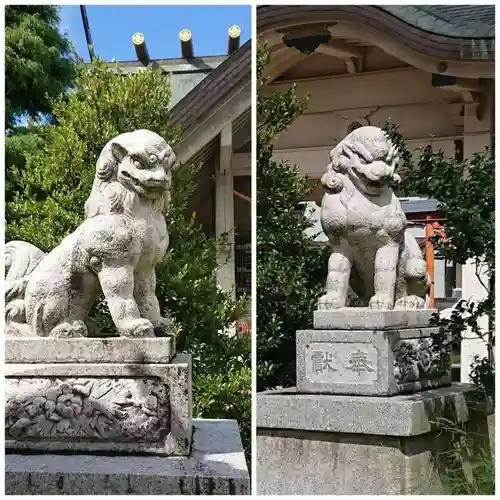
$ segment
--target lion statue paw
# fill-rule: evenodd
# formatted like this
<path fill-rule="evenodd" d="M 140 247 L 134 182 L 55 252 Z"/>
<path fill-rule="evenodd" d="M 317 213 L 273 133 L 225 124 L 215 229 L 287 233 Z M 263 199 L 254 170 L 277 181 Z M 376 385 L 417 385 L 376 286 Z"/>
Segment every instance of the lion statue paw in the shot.
<path fill-rule="evenodd" d="M 318 310 L 329 310 L 338 309 L 344 307 L 344 301 L 337 294 L 327 293 L 319 298 L 318 305 Z"/>
<path fill-rule="evenodd" d="M 87 337 L 88 335 L 87 327 L 83 321 L 74 321 L 71 323 L 67 322 L 57 325 L 51 332 L 51 337 L 60 338 L 74 338 Z"/>
<path fill-rule="evenodd" d="M 369 309 L 384 310 L 389 310 L 393 308 L 394 302 L 392 298 L 388 296 L 375 295 L 370 299 L 369 304 Z"/>
<path fill-rule="evenodd" d="M 419 309 L 424 308 L 425 304 L 425 300 L 421 297 L 414 295 L 410 295 L 401 298 L 396 301 L 394 308 L 397 309 Z"/>
<path fill-rule="evenodd" d="M 144 318 L 137 318 L 139 319 L 130 320 L 127 324 L 120 328 L 119 332 L 121 336 L 137 338 L 155 337 L 154 331 L 154 327 L 151 321 Z"/>

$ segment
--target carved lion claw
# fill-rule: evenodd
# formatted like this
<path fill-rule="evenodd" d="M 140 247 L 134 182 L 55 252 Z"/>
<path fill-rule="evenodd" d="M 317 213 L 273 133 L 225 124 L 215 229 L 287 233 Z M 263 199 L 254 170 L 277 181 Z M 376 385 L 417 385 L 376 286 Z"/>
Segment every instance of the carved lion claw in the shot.
<path fill-rule="evenodd" d="M 345 305 L 345 300 L 344 300 L 336 294 L 331 293 L 327 293 L 319 298 L 318 303 L 318 310 L 329 310 L 343 308 Z"/>
<path fill-rule="evenodd" d="M 71 323 L 68 322 L 59 324 L 51 331 L 51 336 L 57 338 L 79 338 L 88 336 L 88 331 L 86 326 L 83 321 L 74 321 Z"/>
<path fill-rule="evenodd" d="M 393 309 L 394 303 L 393 299 L 390 297 L 378 295 L 375 295 L 370 299 L 369 304 L 369 308 L 371 309 L 384 310 L 388 310 Z"/>
<path fill-rule="evenodd" d="M 121 328 L 119 332 L 121 336 L 130 337 L 141 338 L 150 337 L 154 337 L 154 327 L 151 321 L 147 319 L 143 318 L 137 318 L 129 321 Z"/>
<path fill-rule="evenodd" d="M 419 309 L 424 308 L 425 304 L 425 300 L 422 298 L 415 295 L 411 295 L 409 296 L 403 297 L 397 300 L 395 304 L 395 308 L 402 309 Z"/>

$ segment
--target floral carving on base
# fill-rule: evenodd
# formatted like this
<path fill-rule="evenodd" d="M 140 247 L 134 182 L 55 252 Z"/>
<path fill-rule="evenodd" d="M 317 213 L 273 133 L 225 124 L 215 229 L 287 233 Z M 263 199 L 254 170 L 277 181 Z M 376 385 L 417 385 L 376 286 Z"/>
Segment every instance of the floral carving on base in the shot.
<path fill-rule="evenodd" d="M 430 339 L 421 339 L 423 340 L 405 341 L 399 341 L 394 350 L 395 359 L 394 360 L 394 374 L 397 383 L 401 383 L 420 381 L 426 379 L 436 378 L 440 376 L 440 361 L 433 350 Z"/>
<path fill-rule="evenodd" d="M 168 386 L 156 379 L 106 379 L 80 378 L 76 379 L 46 378 L 44 379 L 7 379 L 7 389 L 5 419 L 6 439 L 23 440 L 49 440 L 128 441 L 160 441 L 169 431 L 170 412 Z"/>

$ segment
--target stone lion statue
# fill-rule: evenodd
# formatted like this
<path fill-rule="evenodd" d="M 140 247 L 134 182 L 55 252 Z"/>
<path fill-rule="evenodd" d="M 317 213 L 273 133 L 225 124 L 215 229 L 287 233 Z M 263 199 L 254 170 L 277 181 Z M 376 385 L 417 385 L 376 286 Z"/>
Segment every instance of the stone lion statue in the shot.
<path fill-rule="evenodd" d="M 349 133 L 330 153 L 330 163 L 321 181 L 326 191 L 322 201 L 320 218 L 323 229 L 330 241 L 331 248 L 325 294 L 319 300 L 318 308 L 325 310 L 345 307 L 349 288 L 355 293 L 361 305 L 368 306 L 373 309 L 391 309 L 396 308 L 413 309 L 425 307 L 425 300 L 430 284 L 423 257 L 417 242 L 406 228 L 407 221 L 399 201 L 390 185 L 401 180 L 395 171 L 398 161 L 397 150 L 383 130 L 377 127 L 363 126 Z"/>
<path fill-rule="evenodd" d="M 87 313 L 102 290 L 119 335 L 133 337 L 153 337 L 156 329 L 168 329 L 171 323 L 162 317 L 155 293 L 156 278 L 155 267 L 164 256 L 168 246 L 169 240 L 164 214 L 168 203 L 172 171 L 178 163 L 171 147 L 157 134 L 147 130 L 136 130 L 116 137 L 107 143 L 98 158 L 93 186 L 85 207 L 85 221 L 49 253 L 45 254 L 33 245 L 20 241 L 12 241 L 6 244 L 6 319 L 7 335 L 24 336 L 80 337 L 89 335 Z"/>

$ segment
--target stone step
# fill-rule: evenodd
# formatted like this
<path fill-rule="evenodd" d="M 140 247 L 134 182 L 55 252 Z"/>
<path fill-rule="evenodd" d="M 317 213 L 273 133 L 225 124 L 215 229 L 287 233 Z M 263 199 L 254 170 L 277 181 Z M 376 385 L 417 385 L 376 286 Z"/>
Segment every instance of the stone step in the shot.
<path fill-rule="evenodd" d="M 69 455 L 45 454 L 7 454 L 5 458 L 5 491 L 7 495 L 106 495 L 145 494 L 143 495 L 250 494 L 250 482 L 238 428 L 237 422 L 233 420 L 213 420 L 195 419 L 193 422 L 194 432 L 191 455 L 187 457 L 130 456 L 77 454 Z"/>

